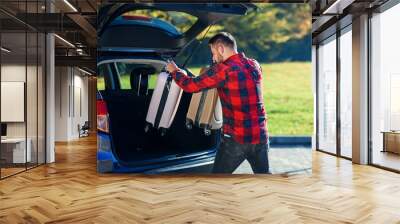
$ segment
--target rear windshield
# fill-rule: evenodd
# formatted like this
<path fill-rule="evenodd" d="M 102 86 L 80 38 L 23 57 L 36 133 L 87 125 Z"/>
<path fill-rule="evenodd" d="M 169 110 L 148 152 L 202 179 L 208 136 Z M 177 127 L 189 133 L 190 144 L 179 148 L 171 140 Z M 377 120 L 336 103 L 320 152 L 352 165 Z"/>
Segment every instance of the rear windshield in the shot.
<path fill-rule="evenodd" d="M 130 83 L 131 73 L 134 69 L 139 68 L 144 66 L 148 67 L 148 65 L 144 65 L 131 63 L 120 62 L 116 62 L 116 65 L 118 77 L 120 85 L 120 89 L 127 90 L 128 90 L 132 89 L 131 82 Z M 152 74 L 147 74 L 148 76 L 148 89 L 154 89 L 156 84 L 157 76 L 156 72 Z"/>
<path fill-rule="evenodd" d="M 143 16 L 147 17 L 156 18 L 167 22 L 176 27 L 177 30 L 182 33 L 186 32 L 197 20 L 197 17 L 194 16 L 183 12 L 169 11 L 164 11 L 152 9 L 146 9 L 144 10 L 136 10 L 125 13 L 123 16 Z"/>

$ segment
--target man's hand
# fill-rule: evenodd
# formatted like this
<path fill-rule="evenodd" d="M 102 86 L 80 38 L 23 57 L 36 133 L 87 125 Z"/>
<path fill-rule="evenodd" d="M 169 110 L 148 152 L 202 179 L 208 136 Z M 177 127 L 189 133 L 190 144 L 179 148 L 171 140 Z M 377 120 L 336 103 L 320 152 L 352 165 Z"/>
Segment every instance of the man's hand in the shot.
<path fill-rule="evenodd" d="M 166 70 L 170 73 L 174 73 L 173 72 L 179 69 L 179 67 L 175 64 L 173 60 L 172 60 L 168 61 L 168 62 L 166 66 Z"/>
<path fill-rule="evenodd" d="M 200 74 L 202 74 L 206 72 L 211 68 L 209 67 L 202 67 L 200 70 Z"/>

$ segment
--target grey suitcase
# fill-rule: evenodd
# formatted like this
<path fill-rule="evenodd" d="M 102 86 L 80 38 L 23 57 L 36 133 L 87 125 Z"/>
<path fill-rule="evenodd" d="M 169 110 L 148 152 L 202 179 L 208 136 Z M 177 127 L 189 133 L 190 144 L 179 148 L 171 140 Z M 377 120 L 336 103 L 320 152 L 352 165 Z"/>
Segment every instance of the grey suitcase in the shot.
<path fill-rule="evenodd" d="M 182 94 L 182 90 L 175 82 L 172 78 L 171 75 L 166 72 L 161 72 L 158 76 L 156 86 L 152 95 L 146 118 L 146 122 L 145 131 L 148 132 L 150 128 L 160 129 L 162 137 L 164 136 L 167 130 L 171 125 L 174 119 L 180 100 Z"/>

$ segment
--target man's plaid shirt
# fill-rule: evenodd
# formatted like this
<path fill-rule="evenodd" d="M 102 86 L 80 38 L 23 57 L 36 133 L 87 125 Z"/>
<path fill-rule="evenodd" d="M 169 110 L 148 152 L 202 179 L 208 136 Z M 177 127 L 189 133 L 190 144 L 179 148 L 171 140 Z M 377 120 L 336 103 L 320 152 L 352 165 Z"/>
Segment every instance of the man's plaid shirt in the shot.
<path fill-rule="evenodd" d="M 264 107 L 262 89 L 262 71 L 260 66 L 256 60 L 248 58 L 241 52 L 230 57 L 223 62 L 213 66 L 207 71 L 196 77 L 191 77 L 187 76 L 185 71 L 178 69 L 172 73 L 172 77 L 181 88 L 187 92 L 198 92 L 204 89 L 208 89 L 217 88 L 221 102 L 223 111 L 223 133 L 232 136 L 237 143 L 248 143 L 252 144 L 267 143 L 268 139 L 267 124 L 267 117 Z"/>

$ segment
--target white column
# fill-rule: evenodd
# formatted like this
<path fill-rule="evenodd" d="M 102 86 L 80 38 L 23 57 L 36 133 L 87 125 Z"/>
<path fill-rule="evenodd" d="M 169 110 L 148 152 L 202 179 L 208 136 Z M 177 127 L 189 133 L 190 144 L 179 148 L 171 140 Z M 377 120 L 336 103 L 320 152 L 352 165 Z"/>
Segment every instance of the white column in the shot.
<path fill-rule="evenodd" d="M 47 101 L 46 116 L 47 114 L 46 139 L 47 146 L 46 153 L 46 163 L 50 163 L 55 161 L 54 134 L 55 136 L 55 68 L 54 70 L 55 64 L 55 57 L 54 50 L 55 46 L 54 41 L 54 34 L 47 34 L 46 41 L 47 49 L 46 56 L 47 62 L 46 81 L 47 91 L 46 93 Z"/>
<path fill-rule="evenodd" d="M 55 127 L 55 45 L 54 34 L 50 33 L 46 35 L 46 97 L 46 156 L 46 163 L 51 163 L 55 161 L 55 147 L 54 143 Z M 51 1 L 47 1 L 47 12 L 54 12 L 54 7 L 51 3 Z"/>
<path fill-rule="evenodd" d="M 353 75 L 352 84 L 352 93 L 353 97 L 352 102 L 352 159 L 354 163 L 361 164 L 368 164 L 368 15 L 361 15 L 360 17 L 353 19 L 352 30 L 353 31 L 352 38 L 352 65 L 353 63 L 352 70 Z"/>

